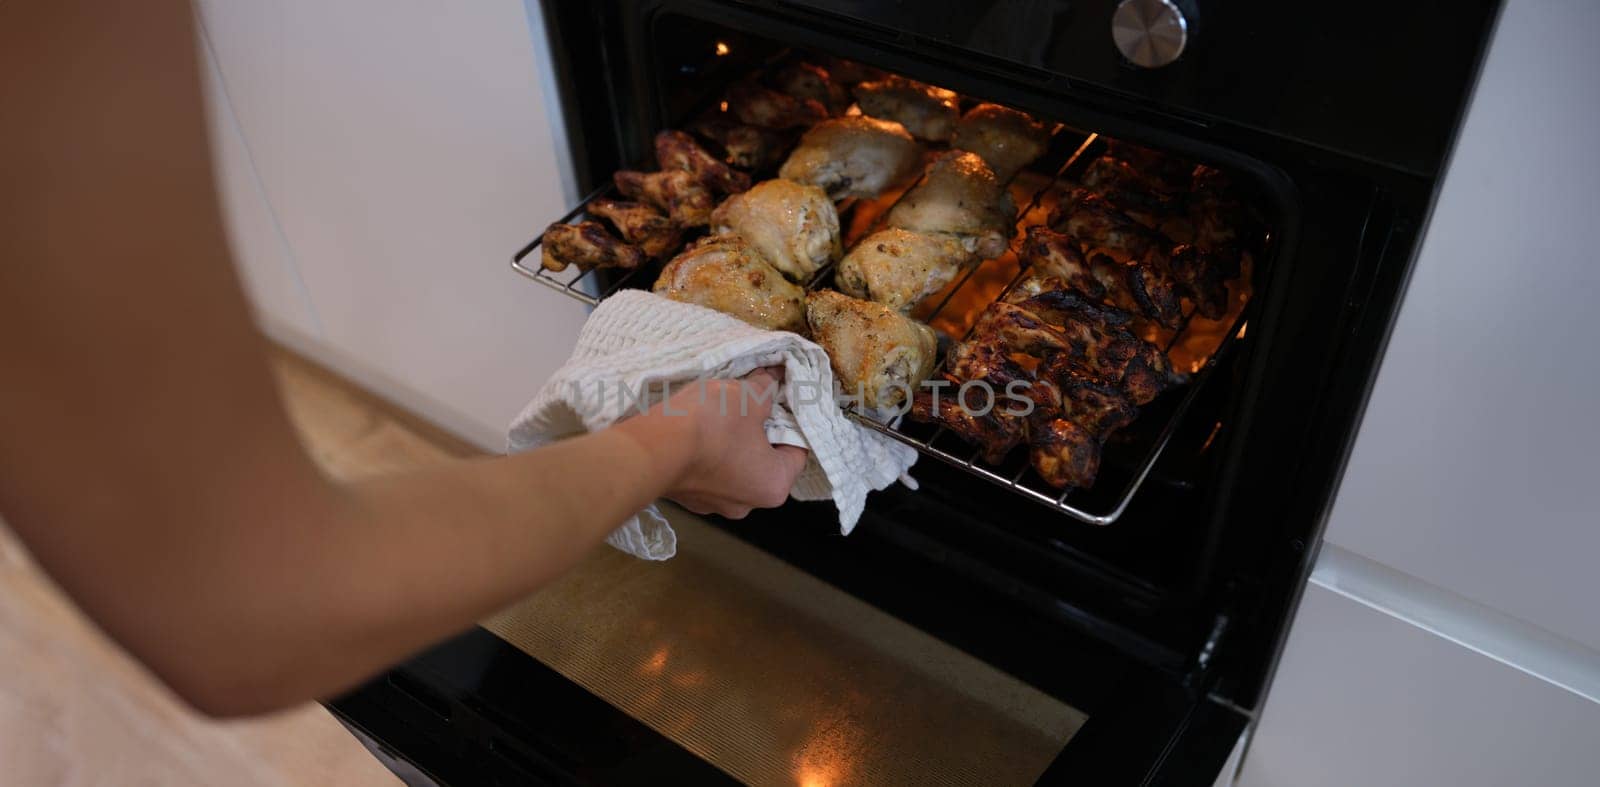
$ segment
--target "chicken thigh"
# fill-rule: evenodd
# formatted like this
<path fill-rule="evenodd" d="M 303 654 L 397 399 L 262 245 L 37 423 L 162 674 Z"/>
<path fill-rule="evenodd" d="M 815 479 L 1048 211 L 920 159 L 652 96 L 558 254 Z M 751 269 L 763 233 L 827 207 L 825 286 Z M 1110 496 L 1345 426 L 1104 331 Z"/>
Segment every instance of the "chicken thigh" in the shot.
<path fill-rule="evenodd" d="M 720 234 L 735 233 L 742 237 L 774 267 L 794 281 L 804 281 L 823 266 L 838 259 L 842 253 L 839 219 L 834 205 L 821 188 L 780 179 L 760 182 L 748 191 L 730 197 L 716 209 L 711 218 L 712 230 Z"/>
<path fill-rule="evenodd" d="M 668 262 L 653 287 L 653 292 L 673 300 L 700 305 L 722 312 L 764 329 L 804 332 L 806 315 L 804 290 L 787 280 L 768 264 L 759 253 L 737 235 L 709 236 L 691 246 Z"/>
<path fill-rule="evenodd" d="M 915 173 L 921 160 L 921 147 L 899 123 L 860 116 L 849 116 L 823 121 L 806 132 L 797 148 L 784 163 L 779 172 L 781 178 L 822 187 L 833 200 L 848 197 L 874 198 L 891 186 L 902 183 Z"/>
<path fill-rule="evenodd" d="M 899 311 L 908 311 L 924 298 L 942 289 L 966 266 L 976 262 L 976 255 L 965 247 L 958 237 L 944 233 L 922 233 L 896 228 L 874 232 L 858 243 L 840 263 L 834 279 L 841 290 L 853 296 L 883 304 Z"/>
<path fill-rule="evenodd" d="M 1016 209 L 1009 193 L 981 158 L 974 153 L 952 150 L 941 154 L 928 168 L 926 178 L 903 197 L 888 214 L 888 226 L 920 232 L 945 232 L 962 236 L 969 248 L 985 259 L 996 257 L 1004 252 L 1013 234 Z"/>
<path fill-rule="evenodd" d="M 834 291 L 823 290 L 810 293 L 806 299 L 806 318 L 814 338 L 827 352 L 833 369 L 846 393 L 853 396 L 859 395 L 865 408 L 876 410 L 895 407 L 906 401 L 932 372 L 937 348 L 936 337 L 932 329 L 881 304 L 856 299 Z"/>
<path fill-rule="evenodd" d="M 921 139 L 936 141 L 949 140 L 954 133 L 959 117 L 957 94 L 952 91 L 918 82 L 894 74 L 881 80 L 860 83 L 853 88 L 853 93 L 863 114 L 900 123 L 912 134 Z"/>
<path fill-rule="evenodd" d="M 1023 168 L 1043 154 L 1048 147 L 1050 134 L 1048 127 L 1024 113 L 995 104 L 985 103 L 971 109 L 958 122 L 951 145 L 956 148 L 976 153 L 987 163 L 1000 182 L 1008 182 Z"/>

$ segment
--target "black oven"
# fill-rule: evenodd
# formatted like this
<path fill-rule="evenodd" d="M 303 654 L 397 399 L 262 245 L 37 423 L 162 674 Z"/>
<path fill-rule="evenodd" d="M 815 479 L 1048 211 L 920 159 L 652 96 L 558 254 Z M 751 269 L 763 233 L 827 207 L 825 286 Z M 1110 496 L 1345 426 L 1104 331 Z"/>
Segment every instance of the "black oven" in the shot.
<path fill-rule="evenodd" d="M 1188 390 L 1154 404 L 1125 448 L 1108 447 L 1104 491 L 1051 502 L 1017 487 L 1016 475 L 974 472 L 966 452 L 935 440 L 914 472 L 920 488 L 894 487 L 874 495 L 856 532 L 840 539 L 828 505 L 794 503 L 717 529 L 1080 712 L 1086 718 L 1036 776 L 1042 783 L 1211 784 L 1261 702 L 1315 551 L 1324 519 L 1497 9 L 1495 2 L 1333 3 L 1023 0 L 991 2 L 612 0 L 543 3 L 578 178 L 600 194 L 615 170 L 649 159 L 651 136 L 708 110 L 734 81 L 797 54 L 854 61 L 1022 110 L 1060 125 L 1041 167 L 1047 180 L 1073 176 L 1113 138 L 1225 169 L 1244 186 L 1270 230 L 1270 240 L 1246 275 L 1251 294 L 1210 363 L 1197 370 Z M 480 628 L 439 646 L 330 704 L 387 749 L 447 783 L 698 782 L 730 778 L 653 725 L 636 720 L 496 633 Z M 595 277 L 596 284 L 566 290 L 591 299 L 624 282 Z"/>

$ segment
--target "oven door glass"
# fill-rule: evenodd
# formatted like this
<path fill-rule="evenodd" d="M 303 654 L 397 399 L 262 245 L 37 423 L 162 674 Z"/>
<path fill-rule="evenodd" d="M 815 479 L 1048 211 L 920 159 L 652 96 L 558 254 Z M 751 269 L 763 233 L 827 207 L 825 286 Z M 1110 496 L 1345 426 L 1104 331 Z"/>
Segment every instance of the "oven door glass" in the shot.
<path fill-rule="evenodd" d="M 655 564 L 602 548 L 555 585 L 485 622 L 486 629 L 740 781 L 755 784 L 1028 784 L 1036 780 L 1085 721 L 1086 715 L 716 528 L 676 510 L 671 516 L 680 538 L 677 558 Z"/>

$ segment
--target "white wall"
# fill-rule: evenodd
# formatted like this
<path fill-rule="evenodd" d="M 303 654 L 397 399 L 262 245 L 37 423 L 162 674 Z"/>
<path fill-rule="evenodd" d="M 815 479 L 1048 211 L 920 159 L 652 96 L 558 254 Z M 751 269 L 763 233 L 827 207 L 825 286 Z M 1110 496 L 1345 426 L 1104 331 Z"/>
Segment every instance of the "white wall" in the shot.
<path fill-rule="evenodd" d="M 485 447 L 501 449 L 506 424 L 568 352 L 584 315 L 583 308 L 516 276 L 508 267 L 509 255 L 575 201 L 550 78 L 542 27 L 519 0 L 456 2 L 417 0 L 200 0 L 202 36 L 216 67 L 211 88 L 222 186 L 236 249 L 262 323 L 271 335 L 340 369 L 373 389 Z"/>
<path fill-rule="evenodd" d="M 1420 785 L 1596 784 L 1600 763 L 1600 507 L 1595 490 L 1600 478 L 1600 355 L 1593 325 L 1600 306 L 1600 273 L 1592 238 L 1600 212 L 1600 152 L 1593 141 L 1600 124 L 1600 5 L 1589 0 L 1509 0 L 1505 6 L 1327 528 L 1325 547 L 1243 768 L 1242 785 Z"/>

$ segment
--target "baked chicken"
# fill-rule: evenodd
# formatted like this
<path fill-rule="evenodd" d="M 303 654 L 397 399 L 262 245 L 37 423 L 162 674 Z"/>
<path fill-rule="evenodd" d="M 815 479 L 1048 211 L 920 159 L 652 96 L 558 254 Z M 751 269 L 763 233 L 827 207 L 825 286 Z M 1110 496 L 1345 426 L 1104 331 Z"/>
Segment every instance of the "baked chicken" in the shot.
<path fill-rule="evenodd" d="M 596 268 L 635 268 L 644 261 L 645 255 L 640 249 L 614 237 L 598 222 L 587 220 L 574 225 L 556 223 L 547 228 L 541 241 L 543 269 L 562 272 L 571 264 L 585 270 Z"/>
<path fill-rule="evenodd" d="M 1113 300 L 1123 307 L 1133 309 L 1166 327 L 1177 327 L 1183 319 L 1180 297 L 1185 292 L 1173 273 L 1168 253 L 1171 240 L 1131 219 L 1113 207 L 1101 196 L 1085 189 L 1075 189 L 1052 216 L 1052 226 L 1075 239 L 1090 259 L 1091 270 Z"/>
<path fill-rule="evenodd" d="M 945 141 L 952 138 L 959 118 L 958 95 L 952 91 L 918 82 L 896 75 L 879 80 L 859 83 L 852 90 L 862 113 L 869 116 L 898 122 L 917 138 L 933 141 Z"/>
<path fill-rule="evenodd" d="M 1107 299 L 1124 308 L 1136 311 L 1163 325 L 1174 327 L 1182 321 L 1180 294 L 1187 291 L 1173 270 L 1170 260 L 1157 244 L 1150 246 L 1142 259 L 1122 263 L 1097 249 L 1086 263 L 1075 239 L 1044 227 L 1030 227 L 1022 247 L 1022 259 L 1035 271 L 1062 279 L 1072 288 L 1093 299 Z"/>
<path fill-rule="evenodd" d="M 732 196 L 718 206 L 712 216 L 713 231 L 720 234 L 735 233 L 742 237 L 774 267 L 794 281 L 805 281 L 821 267 L 838 259 L 842 253 L 839 219 L 834 205 L 823 190 L 817 187 L 780 179 L 760 182 L 747 191 Z"/>
<path fill-rule="evenodd" d="M 654 285 L 654 292 L 670 299 L 700 305 L 728 314 L 760 328 L 804 332 L 806 315 L 804 291 L 786 279 L 768 264 L 760 253 L 737 235 L 708 236 L 694 244 L 667 263 Z"/>
<path fill-rule="evenodd" d="M 991 103 L 984 103 L 975 107 L 962 116 L 957 125 L 951 143 L 952 147 L 976 153 L 987 163 L 1000 182 L 1008 182 L 1023 168 L 1044 154 L 1049 144 L 1049 128 L 1022 112 Z"/>
<path fill-rule="evenodd" d="M 753 80 L 744 80 L 731 85 L 727 93 L 729 108 L 740 121 L 747 124 L 769 129 L 784 129 L 811 125 L 828 117 L 828 111 L 825 105 L 814 99 L 796 97 L 765 86 Z"/>
<path fill-rule="evenodd" d="M 1016 209 L 1009 193 L 981 158 L 973 153 L 953 150 L 939 155 L 928 168 L 926 177 L 899 200 L 888 215 L 888 226 L 920 232 L 951 233 L 962 237 L 970 249 L 986 260 L 1004 253 L 1013 234 Z"/>
<path fill-rule="evenodd" d="M 841 262 L 835 274 L 835 281 L 841 290 L 855 297 L 877 302 L 899 311 L 908 311 L 924 298 L 944 288 L 965 267 L 978 261 L 957 236 L 944 233 L 927 233 L 891 228 L 873 233 L 857 243 Z"/>
<path fill-rule="evenodd" d="M 783 133 L 742 123 L 725 114 L 719 114 L 696 122 L 692 127 L 695 132 L 718 143 L 724 149 L 726 162 L 742 169 L 759 172 L 766 170 L 778 164 L 791 143 Z"/>
<path fill-rule="evenodd" d="M 890 187 L 902 183 L 915 174 L 921 161 L 922 148 L 899 123 L 861 116 L 849 116 L 826 120 L 809 129 L 779 171 L 780 178 L 820 186 L 835 201 L 847 197 L 876 197 Z"/>
<path fill-rule="evenodd" d="M 883 305 L 853 298 L 835 291 L 819 290 L 806 295 L 806 318 L 813 337 L 827 352 L 833 370 L 847 395 L 858 396 L 869 411 L 896 407 L 906 401 L 933 370 L 937 348 L 936 337 L 932 329 Z"/>
<path fill-rule="evenodd" d="M 836 83 L 831 79 L 828 70 L 813 64 L 802 62 L 794 62 L 778 69 L 772 78 L 773 85 L 780 91 L 801 100 L 813 100 L 821 104 L 832 114 L 842 113 L 849 105 L 849 96 L 843 86 Z"/>
<path fill-rule="evenodd" d="M 984 460 L 991 464 L 999 464 L 1011 449 L 1024 440 L 1027 421 L 1009 412 L 1007 407 L 989 407 L 987 395 L 970 386 L 964 395 L 960 388 L 966 380 L 949 373 L 940 380 L 945 384 L 937 387 L 926 386 L 914 395 L 909 413 L 913 420 L 941 425 L 979 449 Z"/>
<path fill-rule="evenodd" d="M 709 223 L 715 202 L 713 192 L 694 175 L 684 170 L 674 170 L 649 173 L 623 170 L 615 172 L 613 177 L 616 187 L 627 197 L 650 204 L 666 212 L 673 222 L 683 227 L 703 226 Z"/>
<path fill-rule="evenodd" d="M 588 208 L 589 213 L 607 220 L 616 228 L 624 240 L 639 247 L 649 258 L 659 258 L 678 247 L 684 230 L 654 208 L 643 203 L 602 199 L 596 199 Z"/>
<path fill-rule="evenodd" d="M 687 133 L 675 130 L 663 130 L 656 135 L 654 145 L 658 164 L 663 171 L 679 170 L 690 173 L 701 183 L 715 191 L 727 194 L 741 192 L 750 188 L 750 179 L 747 174 L 733 170 L 728 164 L 710 155 Z"/>
<path fill-rule="evenodd" d="M 1029 296 L 1028 290 L 1013 291 L 1004 302 L 992 304 L 979 321 L 974 333 L 999 335 L 1014 350 L 1059 361 L 1093 379 L 1119 387 L 1136 405 L 1146 404 L 1177 380 L 1168 359 L 1161 349 L 1133 335 L 1126 327 L 1130 315 L 1117 309 L 1097 304 L 1070 290 L 1050 288 Z"/>

